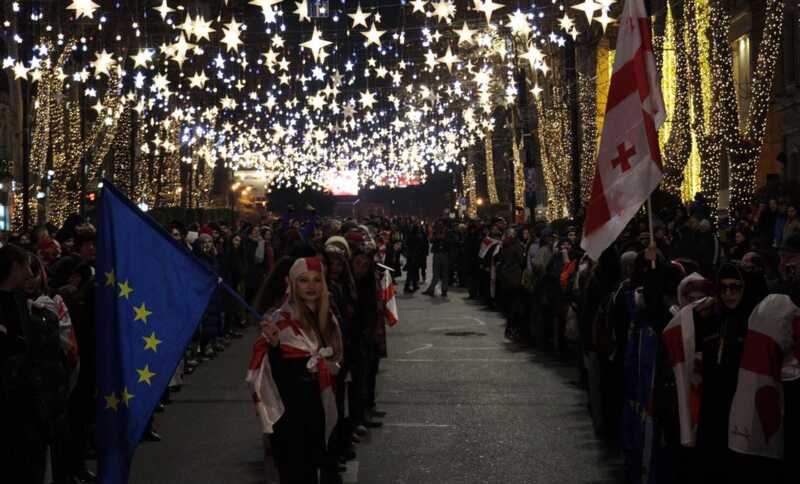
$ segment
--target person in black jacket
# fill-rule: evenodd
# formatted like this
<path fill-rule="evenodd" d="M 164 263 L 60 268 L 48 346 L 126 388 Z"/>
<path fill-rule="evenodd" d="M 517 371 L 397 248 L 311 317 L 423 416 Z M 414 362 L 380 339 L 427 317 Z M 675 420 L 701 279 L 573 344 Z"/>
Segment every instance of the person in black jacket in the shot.
<path fill-rule="evenodd" d="M 0 429 L 0 463 L 5 481 L 17 483 L 42 483 L 45 458 L 45 440 L 37 428 L 34 410 L 35 392 L 30 379 L 34 358 L 31 352 L 32 324 L 25 297 L 20 290 L 32 274 L 27 253 L 22 249 L 12 244 L 0 248 Z"/>

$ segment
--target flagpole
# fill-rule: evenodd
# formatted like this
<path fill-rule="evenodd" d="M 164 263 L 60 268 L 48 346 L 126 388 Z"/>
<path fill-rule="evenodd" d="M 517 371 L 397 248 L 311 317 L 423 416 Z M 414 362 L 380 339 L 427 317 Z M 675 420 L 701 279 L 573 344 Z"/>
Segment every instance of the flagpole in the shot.
<path fill-rule="evenodd" d="M 651 196 L 652 195 L 648 195 L 647 202 L 648 221 L 649 227 L 650 241 L 650 245 L 653 247 L 654 243 L 653 214 Z M 651 262 L 651 268 L 655 269 L 656 265 L 655 258 Z"/>

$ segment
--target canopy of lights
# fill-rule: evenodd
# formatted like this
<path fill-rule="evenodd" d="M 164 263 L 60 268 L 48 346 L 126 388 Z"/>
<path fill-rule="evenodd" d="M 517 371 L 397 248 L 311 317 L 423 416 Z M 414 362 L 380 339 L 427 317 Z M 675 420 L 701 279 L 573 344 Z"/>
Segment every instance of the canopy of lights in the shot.
<path fill-rule="evenodd" d="M 612 0 L 551 0 L 519 1 L 471 0 L 301 0 L 37 0 L 10 2 L 1 19 L 6 38 L 14 38 L 2 63 L 21 84 L 31 106 L 30 183 L 50 177 L 51 212 L 63 215 L 75 210 L 76 172 L 92 181 L 110 177 L 139 202 L 164 206 L 186 197 L 187 176 L 195 204 L 208 194 L 216 168 L 259 172 L 271 187 L 321 188 L 343 176 L 353 176 L 359 187 L 394 186 L 423 182 L 435 172 L 455 172 L 474 203 L 476 178 L 486 175 L 490 202 L 498 199 L 493 178 L 492 131 L 505 128 L 493 114 L 499 109 L 517 109 L 515 122 L 529 120 L 528 107 L 539 107 L 537 139 L 541 145 L 541 165 L 553 217 L 566 213 L 573 182 L 558 161 L 570 155 L 571 125 L 563 105 L 571 86 L 564 87 L 564 49 L 585 38 L 592 39 L 591 77 L 573 79 L 588 125 L 581 128 L 583 178 L 590 177 L 613 54 L 606 36 L 623 6 Z M 658 45 L 672 56 L 659 56 L 659 67 L 671 62 L 670 89 L 686 91 L 664 96 L 673 107 L 691 94 L 674 70 L 691 68 L 675 58 L 675 42 L 687 40 L 684 28 L 678 36 L 667 28 Z M 690 133 L 675 190 L 700 190 L 697 146 Z M 522 205 L 524 133 L 514 134 L 512 143 L 514 202 Z M 697 11 L 679 17 L 709 23 L 707 0 L 701 0 Z M 467 153 L 476 146 L 485 157 L 485 169 L 478 175 Z M 699 80 L 697 92 L 709 94 L 713 82 L 706 68 Z M 692 124 L 703 113 L 694 107 L 681 126 Z"/>

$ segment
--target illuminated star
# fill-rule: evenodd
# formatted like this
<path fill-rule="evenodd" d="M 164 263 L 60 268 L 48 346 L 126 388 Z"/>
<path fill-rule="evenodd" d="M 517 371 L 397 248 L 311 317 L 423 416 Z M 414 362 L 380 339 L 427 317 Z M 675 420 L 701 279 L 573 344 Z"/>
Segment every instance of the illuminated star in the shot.
<path fill-rule="evenodd" d="M 538 84 L 535 84 L 533 88 L 530 91 L 532 95 L 536 98 L 540 97 L 539 96 L 543 90 Z"/>
<path fill-rule="evenodd" d="M 201 14 L 197 18 L 194 22 L 194 27 L 192 31 L 192 35 L 194 35 L 198 41 L 204 39 L 210 41 L 210 34 L 215 32 L 215 29 L 211 28 L 212 21 L 206 21 Z"/>
<path fill-rule="evenodd" d="M 241 33 L 240 29 L 242 24 L 240 24 L 232 17 L 231 22 L 227 23 L 223 29 L 224 35 L 220 42 L 226 45 L 228 52 L 232 50 L 238 53 L 238 49 L 242 42 L 240 37 Z"/>
<path fill-rule="evenodd" d="M 162 18 L 162 20 L 166 20 L 167 15 L 175 11 L 174 9 L 170 8 L 167 2 L 167 0 L 163 0 L 160 6 L 158 7 L 154 7 L 154 10 L 158 11 L 160 14 Z"/>
<path fill-rule="evenodd" d="M 473 40 L 472 35 L 473 37 L 475 31 L 471 30 L 468 25 L 466 21 L 465 21 L 461 30 L 454 31 L 458 34 L 459 38 L 458 44 L 460 45 L 463 43 L 469 45 L 473 44 Z"/>
<path fill-rule="evenodd" d="M 114 287 L 116 284 L 116 277 L 115 272 L 113 269 L 109 272 L 104 272 L 106 279 L 105 286 L 108 287 Z"/>
<path fill-rule="evenodd" d="M 111 409 L 116 412 L 118 408 L 119 400 L 115 393 L 113 392 L 109 395 L 104 397 L 106 402 L 106 406 L 105 409 Z"/>
<path fill-rule="evenodd" d="M 151 386 L 151 381 L 152 377 L 156 376 L 156 373 L 150 372 L 149 365 L 145 365 L 144 369 L 136 369 L 137 373 L 139 374 L 139 378 L 138 383 L 145 383 Z"/>
<path fill-rule="evenodd" d="M 494 11 L 504 7 L 503 4 L 494 3 L 493 0 L 479 0 L 480 3 L 476 6 L 476 9 L 484 13 L 486 17 L 487 23 L 491 23 L 491 17 Z"/>
<path fill-rule="evenodd" d="M 595 18 L 594 20 L 600 23 L 602 27 L 604 34 L 609 24 L 613 23 L 616 20 L 608 15 L 608 10 L 604 9 L 599 17 Z"/>
<path fill-rule="evenodd" d="M 138 54 L 129 57 L 134 60 L 134 69 L 138 67 L 147 68 L 149 63 L 152 62 L 152 58 L 154 53 L 151 49 L 140 49 Z"/>
<path fill-rule="evenodd" d="M 372 108 L 376 100 L 373 94 L 368 90 L 360 93 L 360 97 L 359 101 L 362 105 L 363 108 L 368 109 Z"/>
<path fill-rule="evenodd" d="M 511 30 L 513 34 L 525 36 L 531 32 L 531 27 L 528 21 L 527 16 L 518 9 L 513 13 L 508 15 L 508 21 L 507 25 Z"/>
<path fill-rule="evenodd" d="M 121 398 L 122 398 L 121 402 L 127 407 L 129 407 L 129 401 L 134 398 L 135 395 L 131 394 L 125 386 L 121 394 Z"/>
<path fill-rule="evenodd" d="M 424 14 L 425 12 L 425 8 L 427 4 L 427 0 L 411 0 L 411 4 L 413 7 L 412 13 L 419 12 Z"/>
<path fill-rule="evenodd" d="M 13 69 L 15 79 L 27 79 L 28 73 L 30 69 L 26 68 L 22 62 L 17 61 Z"/>
<path fill-rule="evenodd" d="M 153 313 L 147 309 L 144 302 L 142 302 L 141 306 L 133 308 L 135 313 L 134 321 L 141 321 L 147 324 L 147 318 Z"/>
<path fill-rule="evenodd" d="M 133 292 L 133 288 L 131 288 L 128 281 L 127 280 L 119 284 L 118 282 L 118 284 L 120 291 L 119 296 L 117 297 L 122 298 L 129 299 L 130 294 Z"/>
<path fill-rule="evenodd" d="M 298 15 L 301 22 L 306 21 L 310 21 L 310 17 L 308 13 L 309 8 L 307 0 L 302 0 L 299 2 L 295 2 L 296 8 L 294 13 Z"/>
<path fill-rule="evenodd" d="M 456 7 L 451 0 L 441 0 L 434 3 L 434 8 L 433 15 L 436 16 L 439 22 L 444 21 L 449 24 L 451 17 L 455 16 Z"/>
<path fill-rule="evenodd" d="M 568 16 L 566 12 L 565 12 L 563 17 L 559 20 L 559 24 L 561 28 L 565 31 L 569 32 L 572 28 L 574 25 L 574 21 Z"/>
<path fill-rule="evenodd" d="M 324 40 L 321 36 L 321 34 L 317 28 L 315 27 L 313 31 L 311 39 L 299 45 L 302 47 L 308 48 L 311 51 L 314 58 L 315 62 L 320 62 L 320 54 L 324 48 L 331 44 L 331 42 Z"/>
<path fill-rule="evenodd" d="M 577 10 L 583 11 L 585 14 L 589 23 L 591 23 L 595 12 L 603 7 L 593 0 L 585 0 L 581 3 L 573 6 L 570 8 Z"/>
<path fill-rule="evenodd" d="M 86 17 L 92 19 L 95 11 L 99 8 L 98 4 L 91 0 L 72 0 L 72 2 L 68 7 L 67 5 L 67 10 L 74 10 L 76 18 Z"/>
<path fill-rule="evenodd" d="M 381 45 L 380 38 L 386 31 L 380 31 L 376 29 L 374 21 L 369 31 L 360 33 L 365 36 L 367 40 L 365 44 L 365 47 L 371 44 L 375 44 L 379 49 Z"/>
<path fill-rule="evenodd" d="M 366 21 L 371 15 L 371 13 L 366 13 L 362 11 L 360 4 L 359 4 L 355 13 L 351 14 L 346 14 L 352 18 L 352 28 L 361 25 L 366 28 L 368 27 Z"/>
<path fill-rule="evenodd" d="M 520 57 L 529 61 L 530 66 L 532 70 L 536 68 L 543 60 L 544 56 L 540 50 L 532 43 L 528 45 L 526 53 L 520 56 Z"/>
<path fill-rule="evenodd" d="M 157 346 L 163 342 L 156 338 L 155 332 L 152 332 L 150 336 L 142 337 L 145 342 L 144 350 L 152 349 L 155 352 L 157 352 Z"/>
<path fill-rule="evenodd" d="M 265 18 L 265 23 L 274 23 L 276 19 L 275 18 L 275 11 L 272 7 L 278 4 L 283 0 L 252 0 L 248 3 L 260 7 Z"/>
<path fill-rule="evenodd" d="M 437 58 L 435 54 L 429 49 L 425 56 L 426 59 L 425 64 L 430 68 L 428 69 L 433 70 L 437 64 L 438 59 Z"/>
<path fill-rule="evenodd" d="M 452 65 L 460 61 L 457 56 L 452 53 L 450 45 L 448 46 L 446 54 L 438 60 L 438 62 L 444 64 L 448 67 L 448 71 L 452 72 Z"/>
<path fill-rule="evenodd" d="M 105 49 L 102 50 L 102 51 L 95 54 L 95 61 L 92 63 L 94 68 L 95 75 L 103 74 L 110 75 L 110 69 L 117 63 L 114 59 L 112 54 Z"/>
<path fill-rule="evenodd" d="M 200 72 L 195 73 L 195 75 L 189 78 L 190 83 L 190 87 L 198 88 L 200 89 L 204 88 L 205 84 L 208 79 L 204 72 L 200 70 Z"/>

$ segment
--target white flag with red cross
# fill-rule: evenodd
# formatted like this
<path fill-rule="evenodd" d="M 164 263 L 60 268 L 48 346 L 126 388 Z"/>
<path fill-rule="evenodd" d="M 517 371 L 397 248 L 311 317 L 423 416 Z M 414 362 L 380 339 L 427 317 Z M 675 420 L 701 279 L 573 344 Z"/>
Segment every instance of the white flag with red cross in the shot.
<path fill-rule="evenodd" d="M 657 132 L 666 116 L 652 49 L 651 28 L 642 0 L 627 0 L 621 17 L 614 65 L 608 95 L 604 124 L 591 194 L 587 207 L 581 246 L 594 261 L 616 239 L 659 183 L 663 175 Z"/>

